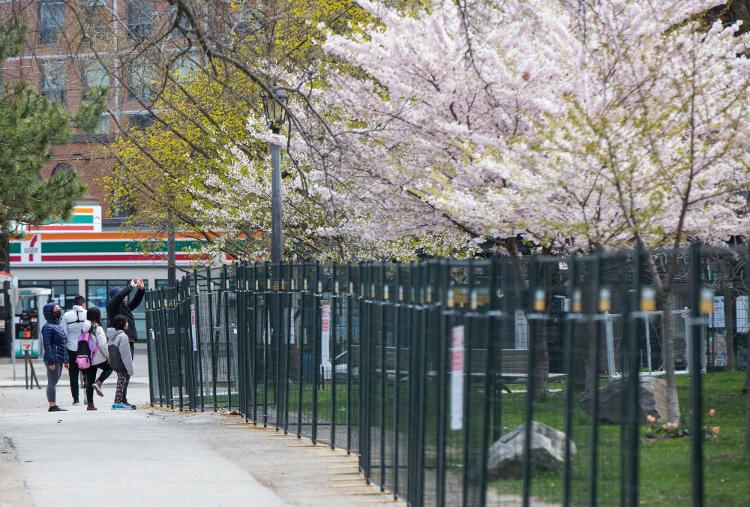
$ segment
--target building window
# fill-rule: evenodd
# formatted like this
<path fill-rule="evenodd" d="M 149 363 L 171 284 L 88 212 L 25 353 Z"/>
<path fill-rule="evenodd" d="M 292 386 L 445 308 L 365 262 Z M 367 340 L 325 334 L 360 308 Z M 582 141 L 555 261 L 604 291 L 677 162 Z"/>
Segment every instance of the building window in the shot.
<path fill-rule="evenodd" d="M 85 63 L 84 72 L 84 80 L 85 84 L 84 99 L 93 101 L 101 98 L 106 97 L 109 84 L 109 76 L 107 70 L 101 62 L 95 59 L 91 59 Z"/>
<path fill-rule="evenodd" d="M 42 288 L 50 288 L 52 291 L 52 297 L 51 301 L 56 303 L 66 310 L 71 309 L 76 296 L 80 294 L 79 289 L 79 284 L 78 280 L 19 280 L 19 288 L 31 288 L 35 287 Z M 34 304 L 34 298 L 26 298 Z"/>
<path fill-rule="evenodd" d="M 64 24 L 64 1 L 58 1 L 42 0 L 39 7 L 39 13 L 38 28 L 40 44 L 53 44 L 57 42 L 59 33 L 62 29 Z"/>
<path fill-rule="evenodd" d="M 143 59 L 136 61 L 131 61 L 128 65 L 128 100 L 132 101 L 136 100 L 143 101 L 148 101 L 152 98 L 154 94 L 155 74 L 153 65 L 148 65 Z"/>
<path fill-rule="evenodd" d="M 96 306 L 100 308 L 102 316 L 102 323 L 106 326 L 108 326 L 106 307 L 107 305 L 109 291 L 113 288 L 124 289 L 130 282 L 130 280 L 86 280 L 86 296 L 89 307 Z M 139 338 L 143 339 L 146 335 L 145 314 L 145 303 L 142 302 L 133 312 L 134 317 Z M 146 288 L 148 288 L 147 281 L 143 280 L 146 284 Z M 134 288 L 131 295 L 135 292 Z"/>
<path fill-rule="evenodd" d="M 109 25 L 107 4 L 106 0 L 83 0 L 82 10 L 78 16 L 77 16 L 82 29 L 82 37 L 84 41 L 97 40 L 103 40 L 109 32 Z"/>
<path fill-rule="evenodd" d="M 108 113 L 103 113 L 100 117 L 94 132 L 96 134 L 106 134 L 110 131 L 110 126 L 109 122 L 110 116 Z"/>
<path fill-rule="evenodd" d="M 153 1 L 149 0 L 130 0 L 127 4 L 127 18 L 128 38 L 139 39 L 146 38 L 152 35 L 154 30 L 154 21 L 153 21 L 155 10 Z"/>
<path fill-rule="evenodd" d="M 65 104 L 67 96 L 66 69 L 64 62 L 52 61 L 40 62 L 40 90 L 42 94 L 46 96 L 49 101 L 56 101 Z"/>

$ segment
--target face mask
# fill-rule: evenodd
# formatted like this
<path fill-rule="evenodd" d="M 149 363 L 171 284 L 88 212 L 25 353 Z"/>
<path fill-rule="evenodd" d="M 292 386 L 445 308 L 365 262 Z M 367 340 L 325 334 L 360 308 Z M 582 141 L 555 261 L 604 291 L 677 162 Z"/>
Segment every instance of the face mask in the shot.
<path fill-rule="evenodd" d="M 55 310 L 53 314 L 56 319 L 57 319 L 61 318 L 62 314 L 62 311 L 60 310 Z"/>

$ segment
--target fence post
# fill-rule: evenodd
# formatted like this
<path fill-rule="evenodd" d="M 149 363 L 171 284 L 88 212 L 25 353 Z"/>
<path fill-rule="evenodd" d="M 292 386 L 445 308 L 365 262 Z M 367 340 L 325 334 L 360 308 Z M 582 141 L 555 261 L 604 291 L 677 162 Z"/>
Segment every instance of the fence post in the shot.
<path fill-rule="evenodd" d="M 622 368 L 620 417 L 621 459 L 620 488 L 620 503 L 624 506 L 628 505 L 632 507 L 637 506 L 638 474 L 638 452 L 639 426 L 638 393 L 639 387 L 638 326 L 635 320 L 640 314 L 641 280 L 641 270 L 643 253 L 643 245 L 639 243 L 634 253 L 632 272 L 633 281 L 624 299 L 623 323 L 623 341 L 621 362 Z"/>
<path fill-rule="evenodd" d="M 209 267 L 206 272 L 207 272 L 209 321 L 209 331 L 211 351 L 212 386 L 213 404 L 213 409 L 215 413 L 218 409 L 217 388 L 217 364 L 215 336 L 213 304 L 213 291 L 211 275 L 211 268 Z"/>
<path fill-rule="evenodd" d="M 502 289 L 502 278 L 503 274 L 502 265 L 498 257 L 493 256 L 491 260 L 491 268 L 492 278 L 490 298 L 490 312 L 492 312 L 492 319 L 496 319 L 497 325 L 491 326 L 493 354 L 497 354 L 493 359 L 496 370 L 500 371 L 502 360 L 502 350 L 500 346 L 500 338 L 502 331 L 502 324 L 505 318 L 509 317 L 510 313 L 508 310 L 508 298 L 504 297 L 502 303 L 499 300 L 499 293 Z M 501 436 L 501 416 L 502 376 L 493 383 L 493 393 L 491 401 L 492 419 L 492 443 L 496 442 Z"/>
<path fill-rule="evenodd" d="M 418 335 L 420 344 L 418 357 L 420 358 L 419 377 L 419 401 L 418 416 L 419 426 L 418 449 L 418 494 L 416 507 L 420 507 L 424 505 L 425 482 L 424 478 L 425 474 L 425 450 L 426 428 L 426 406 L 427 374 L 426 365 L 424 359 L 427 355 L 427 342 L 426 338 L 427 322 L 428 313 L 426 308 L 420 304 L 419 315 Z"/>
<path fill-rule="evenodd" d="M 371 449 L 370 445 L 371 435 L 371 415 L 370 406 L 371 402 L 370 349 L 372 341 L 371 330 L 371 305 L 367 300 L 367 290 L 370 280 L 368 267 L 360 262 L 359 269 L 359 285 L 360 345 L 360 395 L 359 399 L 360 417 L 360 465 L 369 484 L 371 473 L 370 467 L 371 461 Z"/>
<path fill-rule="evenodd" d="M 463 374 L 464 378 L 463 389 L 463 469 L 462 506 L 468 507 L 470 502 L 469 491 L 471 480 L 470 452 L 471 442 L 471 418 L 472 414 L 470 409 L 472 394 L 472 354 L 476 320 L 474 316 L 474 310 L 467 313 L 461 312 L 458 317 L 465 330 L 463 362 Z M 468 281 L 468 297 L 471 302 L 471 293 L 474 289 L 474 258 L 469 258 L 467 268 L 469 272 Z"/>
<path fill-rule="evenodd" d="M 484 507 L 487 503 L 487 493 L 488 479 L 487 464 L 489 460 L 489 450 L 494 441 L 490 441 L 490 426 L 492 422 L 492 401 L 495 396 L 495 348 L 490 330 L 492 322 L 491 312 L 493 307 L 492 303 L 493 293 L 497 290 L 495 279 L 495 261 L 494 257 L 490 260 L 489 269 L 490 282 L 489 287 L 490 294 L 487 303 L 487 310 L 482 316 L 482 324 L 481 333 L 484 340 L 483 347 L 486 352 L 484 378 L 484 406 L 482 410 L 482 435 L 480 440 L 482 447 L 482 458 L 480 463 L 479 506 Z"/>
<path fill-rule="evenodd" d="M 290 364 L 289 358 L 291 346 L 291 337 L 293 321 L 292 286 L 291 284 L 293 265 L 290 261 L 287 266 L 288 280 L 285 284 L 282 280 L 282 289 L 287 289 L 286 293 L 282 292 L 280 296 L 282 304 L 280 323 L 285 335 L 284 345 L 284 364 L 283 368 L 284 372 L 283 393 L 283 407 L 284 435 L 288 434 L 289 412 L 289 393 L 290 371 Z M 286 328 L 284 325 L 284 315 L 288 313 L 287 324 Z M 283 270 L 281 274 L 283 279 Z"/>
<path fill-rule="evenodd" d="M 319 343 L 321 343 L 319 334 L 321 321 L 320 316 L 320 298 L 318 282 L 319 282 L 319 262 L 315 261 L 315 279 L 313 283 L 313 300 L 312 337 L 312 358 L 310 370 L 312 377 L 312 430 L 311 432 L 313 444 L 317 444 L 318 418 L 318 399 L 320 356 L 318 352 Z"/>
<path fill-rule="evenodd" d="M 229 326 L 229 282 L 226 263 L 222 267 L 222 290 L 220 294 L 223 293 L 224 309 L 223 316 L 226 353 L 227 381 L 227 407 L 231 412 L 232 404 L 232 400 L 231 391 L 232 387 L 231 374 L 231 338 Z M 219 301 L 222 300 L 221 294 Z"/>
<path fill-rule="evenodd" d="M 447 401 L 449 385 L 448 380 L 448 367 L 449 341 L 448 337 L 451 331 L 451 320 L 449 315 L 453 310 L 447 306 L 448 278 L 448 264 L 444 259 L 434 263 L 436 292 L 439 303 L 438 371 L 438 410 L 437 433 L 437 481 L 436 502 L 439 507 L 445 506 L 445 492 L 447 436 L 446 422 L 448 411 L 448 405 Z"/>
<path fill-rule="evenodd" d="M 393 480 L 393 494 L 395 500 L 398 494 L 399 480 L 399 468 L 400 454 L 399 450 L 400 416 L 400 367 L 401 327 L 400 329 L 402 298 L 403 293 L 401 286 L 400 266 L 397 262 L 395 266 L 394 295 L 395 302 L 393 312 L 393 332 L 395 351 L 394 408 L 394 418 L 393 447 L 394 451 L 392 468 Z"/>
<path fill-rule="evenodd" d="M 692 501 L 694 506 L 702 507 L 704 498 L 703 457 L 703 443 L 704 439 L 702 418 L 703 412 L 702 401 L 702 360 L 701 355 L 703 323 L 702 299 L 709 297 L 702 295 L 701 268 L 701 244 L 694 241 L 691 245 L 691 296 L 692 338 L 689 352 L 691 360 L 691 405 L 692 413 L 690 418 L 691 449 L 691 473 Z"/>
<path fill-rule="evenodd" d="M 167 289 L 163 288 L 162 287 L 160 296 L 162 301 L 163 310 L 162 315 L 162 330 L 163 328 L 162 352 L 164 356 L 166 387 L 167 401 L 169 407 L 174 409 L 173 390 L 170 362 L 169 343 L 169 324 L 168 320 L 170 316 L 170 307 L 168 297 Z"/>
<path fill-rule="evenodd" d="M 347 447 L 346 445 L 347 454 L 351 454 L 352 434 L 352 374 L 353 352 L 352 340 L 353 340 L 352 332 L 353 318 L 352 314 L 353 306 L 352 302 L 353 296 L 353 284 L 351 276 L 351 264 L 347 264 L 347 294 L 346 298 L 347 312 L 346 336 L 347 344 Z M 360 384 L 361 382 L 361 364 L 360 366 Z"/>
<path fill-rule="evenodd" d="M 245 265 L 244 261 L 239 264 L 235 264 L 235 297 L 236 319 L 237 347 L 237 374 L 238 396 L 238 408 L 240 413 L 244 416 L 247 422 L 247 370 L 246 359 L 247 355 L 246 294 L 246 279 Z"/>
<path fill-rule="evenodd" d="M 603 291 L 601 285 L 602 279 L 603 259 L 601 250 L 596 252 L 593 287 L 597 294 L 596 301 L 596 307 L 592 309 L 596 318 L 594 321 L 595 329 L 592 355 L 593 357 L 591 366 L 592 370 L 591 400 L 591 405 L 590 409 L 592 425 L 590 444 L 591 452 L 591 457 L 589 483 L 589 505 L 593 506 L 597 505 L 598 496 L 597 492 L 598 486 L 598 434 L 599 424 L 598 417 L 599 405 L 598 401 L 599 397 L 598 376 L 599 370 L 601 331 L 602 321 L 598 320 L 599 315 L 603 317 L 605 311 L 609 310 L 609 299 L 604 299 L 607 293 Z"/>
<path fill-rule="evenodd" d="M 156 344 L 156 354 L 158 359 L 159 365 L 157 372 L 159 379 L 159 403 L 161 407 L 167 402 L 166 397 L 166 390 L 168 382 L 165 372 L 167 369 L 166 360 L 163 356 L 163 344 L 166 340 L 163 324 L 164 314 L 164 308 L 162 294 L 162 290 L 156 290 L 154 294 L 154 303 L 156 306 L 156 324 L 159 338 Z"/>
<path fill-rule="evenodd" d="M 258 290 L 259 286 L 257 268 L 257 263 L 254 262 L 252 268 L 252 279 L 248 285 L 249 289 L 248 295 L 250 299 L 250 323 L 248 326 L 249 337 L 248 338 L 248 351 L 249 355 L 248 360 L 248 393 L 249 391 L 252 407 L 252 420 L 254 425 L 258 424 L 257 417 L 257 344 L 258 324 L 259 320 L 258 311 Z M 250 413 L 250 406 L 248 410 Z"/>
<path fill-rule="evenodd" d="M 338 293 L 337 268 L 335 262 L 332 266 L 332 286 L 330 292 L 332 293 L 329 299 L 329 348 L 333 350 L 330 352 L 331 364 L 331 429 L 330 446 L 332 449 L 336 447 L 337 410 L 336 359 L 337 354 L 336 339 L 336 333 L 337 321 L 336 312 Z"/>
<path fill-rule="evenodd" d="M 187 348 L 186 359 L 186 373 L 189 408 L 192 412 L 196 410 L 197 401 L 196 376 L 194 342 L 194 337 L 192 331 L 192 313 L 190 287 L 189 279 L 183 278 L 180 283 L 181 296 L 183 308 L 183 322 Z"/>
<path fill-rule="evenodd" d="M 578 258 L 574 252 L 571 259 L 569 274 L 569 291 L 568 295 L 570 307 L 566 317 L 564 353 L 565 351 L 565 368 L 567 376 L 567 383 L 564 418 L 565 432 L 564 466 L 563 477 L 563 505 L 567 507 L 571 502 L 571 461 L 572 457 L 571 442 L 573 427 L 573 420 L 572 415 L 573 411 L 574 389 L 575 383 L 573 378 L 575 370 L 574 365 L 575 335 L 576 319 L 583 310 L 577 306 L 581 304 L 577 276 Z"/>
<path fill-rule="evenodd" d="M 532 472 L 531 454 L 533 422 L 533 412 L 535 381 L 534 377 L 535 359 L 535 344 L 537 329 L 537 322 L 535 304 L 535 295 L 537 279 L 538 260 L 535 254 L 531 260 L 529 271 L 529 286 L 527 307 L 534 313 L 529 315 L 529 333 L 527 359 L 527 388 L 523 461 L 523 507 L 530 507 L 530 503 Z"/>
<path fill-rule="evenodd" d="M 272 324 L 273 331 L 272 338 L 275 342 L 275 362 L 273 370 L 274 388 L 274 396 L 273 403 L 275 415 L 275 427 L 278 432 L 280 426 L 281 398 L 282 385 L 280 381 L 282 380 L 281 369 L 284 338 L 283 328 L 282 305 L 282 268 L 283 262 L 281 261 L 272 266 L 272 292 L 271 296 L 273 303 L 270 309 L 273 315 Z"/>
<path fill-rule="evenodd" d="M 201 412 L 205 411 L 204 395 L 205 397 L 204 389 L 203 366 L 202 350 L 200 326 L 201 325 L 200 312 L 200 288 L 198 280 L 198 273 L 196 269 L 193 272 L 194 295 L 196 319 L 196 337 L 198 360 L 198 364 L 201 404 Z"/>
<path fill-rule="evenodd" d="M 298 389 L 297 412 L 297 436 L 301 439 L 302 429 L 302 417 L 304 390 L 304 357 L 305 353 L 304 349 L 307 327 L 306 325 L 307 321 L 305 309 L 308 289 L 307 282 L 306 264 L 303 260 L 301 269 L 303 282 L 300 288 L 301 295 L 300 300 L 300 313 L 301 317 L 300 334 L 298 338 L 299 348 L 298 367 L 299 371 L 298 376 L 299 382 Z"/>
<path fill-rule="evenodd" d="M 376 304 L 378 309 L 377 330 L 377 334 L 380 347 L 380 370 L 379 387 L 380 405 L 379 409 L 380 415 L 380 434 L 381 436 L 379 444 L 380 450 L 379 454 L 380 468 L 380 490 L 384 492 L 386 481 L 386 466 L 385 445 L 386 441 L 383 437 L 386 433 L 386 422 L 385 413 L 386 405 L 385 400 L 386 378 L 386 337 L 385 314 L 386 305 L 385 296 L 385 263 L 381 261 L 379 268 L 380 294 L 372 294 L 380 299 Z"/>
<path fill-rule="evenodd" d="M 153 291 L 148 291 L 146 294 L 146 304 L 145 308 L 146 312 L 146 357 L 148 357 L 148 399 L 149 405 L 154 406 L 154 369 L 156 366 L 152 357 L 153 347 L 151 340 L 151 335 L 153 332 L 154 321 L 152 303 Z"/>

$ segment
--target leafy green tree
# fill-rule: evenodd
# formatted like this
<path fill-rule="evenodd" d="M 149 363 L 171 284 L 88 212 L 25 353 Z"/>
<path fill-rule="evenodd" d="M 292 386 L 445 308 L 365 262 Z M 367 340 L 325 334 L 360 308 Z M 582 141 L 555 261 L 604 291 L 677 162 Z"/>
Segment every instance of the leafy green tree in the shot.
<path fill-rule="evenodd" d="M 68 140 L 72 127 L 86 129 L 95 124 L 92 119 L 98 117 L 103 108 L 102 104 L 85 104 L 77 114 L 69 113 L 58 103 L 51 101 L 22 82 L 7 84 L 0 92 L 0 268 L 9 272 L 9 241 L 19 235 L 19 224 L 38 224 L 50 219 L 64 218 L 69 215 L 76 199 L 83 195 L 85 186 L 72 171 L 62 171 L 46 180 L 42 178 L 42 171 L 46 162 L 51 158 L 51 146 Z M 0 63 L 19 52 L 26 29 L 15 19 L 0 21 Z"/>

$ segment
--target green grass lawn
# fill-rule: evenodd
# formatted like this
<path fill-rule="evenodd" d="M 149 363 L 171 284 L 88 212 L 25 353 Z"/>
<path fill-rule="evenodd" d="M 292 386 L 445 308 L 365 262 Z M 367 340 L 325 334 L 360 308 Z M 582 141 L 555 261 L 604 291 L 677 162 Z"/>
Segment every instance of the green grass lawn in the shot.
<path fill-rule="evenodd" d="M 719 437 L 704 441 L 705 496 L 707 505 L 735 506 L 750 505 L 750 460 L 744 446 L 745 398 L 741 393 L 745 373 L 714 373 L 703 376 L 705 425 L 721 427 Z M 639 474 L 639 499 L 641 505 L 658 506 L 686 505 L 691 503 L 690 454 L 690 438 L 648 439 L 645 425 L 641 428 Z M 600 505 L 620 504 L 620 472 L 622 453 L 620 426 L 602 423 L 599 427 L 597 498 Z M 577 452 L 572 463 L 572 498 L 575 505 L 588 505 L 591 459 L 591 418 L 582 410 L 580 400 L 574 400 L 572 440 L 576 443 Z M 332 407 L 333 386 L 327 382 L 317 393 L 319 438 L 329 438 L 330 428 L 327 424 L 335 413 L 337 425 L 345 425 L 347 421 L 346 384 L 342 381 L 336 383 L 336 409 Z M 425 468 L 432 471 L 437 463 L 436 438 L 439 418 L 449 415 L 437 411 L 437 386 L 434 380 L 428 384 L 425 420 Z M 468 426 L 472 468 L 470 474 L 475 477 L 485 398 L 484 388 L 480 383 L 470 389 Z M 381 396 L 387 428 L 392 428 L 395 415 L 395 385 L 388 381 L 382 394 L 376 381 L 371 402 L 374 451 L 378 449 Z M 533 418 L 560 430 L 564 430 L 564 383 L 550 385 L 555 391 L 546 401 L 535 403 Z M 501 414 L 499 434 L 504 434 L 523 424 L 525 418 L 526 392 L 501 394 Z M 559 470 L 551 472 L 536 471 L 532 483 L 532 495 L 554 503 L 562 500 L 563 473 Z M 463 448 L 465 435 L 463 431 L 448 431 L 446 453 L 447 473 L 459 477 L 463 474 Z M 298 383 L 289 385 L 289 411 L 295 416 L 300 406 L 306 422 L 312 419 L 313 389 L 306 379 L 300 394 Z M 402 410 L 400 418 L 401 443 L 408 442 L 409 403 L 408 382 L 403 380 L 401 395 Z M 501 479 L 492 482 L 490 486 L 502 493 L 521 494 L 523 481 L 517 479 Z M 678 376 L 681 414 L 689 415 L 689 376 Z M 356 426 L 359 420 L 359 384 L 352 384 L 352 423 Z M 226 384 L 219 386 L 218 406 L 226 406 Z M 262 406 L 265 386 L 261 383 L 256 385 L 257 401 Z M 213 409 L 212 391 L 205 389 L 206 409 Z M 274 403 L 274 386 L 269 383 L 267 393 L 269 405 Z M 708 417 L 709 408 L 716 410 L 715 418 Z M 400 463 L 404 466 L 408 458 L 403 452 Z M 238 398 L 233 392 L 232 404 L 237 405 Z M 296 423 L 289 430 L 296 431 Z"/>
<path fill-rule="evenodd" d="M 750 461 L 744 445 L 745 398 L 741 393 L 745 373 L 714 373 L 704 376 L 705 425 L 721 427 L 719 438 L 706 440 L 704 444 L 705 499 L 707 505 L 738 506 L 750 504 Z M 671 439 L 650 439 L 645 437 L 647 426 L 641 428 L 639 475 L 639 501 L 641 505 L 660 506 L 689 505 L 691 501 L 690 458 L 690 437 Z M 620 468 L 621 450 L 619 426 L 603 424 L 599 428 L 598 466 L 599 470 L 598 488 L 600 505 L 620 504 Z M 573 437 L 578 452 L 573 461 L 572 493 L 574 504 L 588 504 L 591 453 L 590 440 L 591 427 L 587 416 L 576 402 Z M 560 501 L 562 496 L 562 472 L 539 472 L 534 475 L 532 495 L 551 501 Z M 535 405 L 534 419 L 563 430 L 563 395 L 557 395 Z M 503 394 L 503 433 L 521 424 L 523 414 L 522 405 L 524 396 L 520 394 Z M 685 417 L 689 411 L 689 378 L 681 375 L 678 379 L 681 412 Z M 501 479 L 492 483 L 494 487 L 504 493 L 520 493 L 522 484 L 521 480 Z M 716 413 L 715 418 L 708 417 L 708 412 L 712 407 Z"/>

